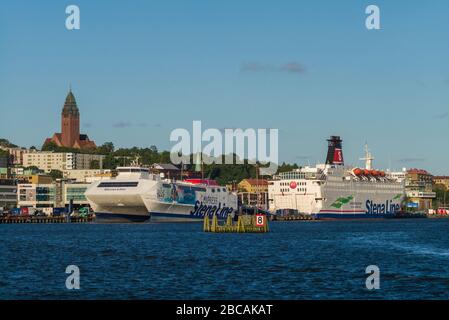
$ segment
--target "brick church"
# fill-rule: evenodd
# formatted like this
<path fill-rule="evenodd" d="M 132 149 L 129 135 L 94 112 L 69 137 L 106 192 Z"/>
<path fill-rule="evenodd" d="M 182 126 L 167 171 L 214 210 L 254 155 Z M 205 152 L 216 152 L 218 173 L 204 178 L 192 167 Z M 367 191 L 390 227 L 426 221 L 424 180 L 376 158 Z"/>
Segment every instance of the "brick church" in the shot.
<path fill-rule="evenodd" d="M 66 98 L 62 112 L 61 119 L 61 133 L 55 133 L 52 137 L 45 140 L 44 145 L 51 142 L 55 143 L 59 147 L 64 147 L 80 149 L 85 149 L 96 148 L 95 142 L 90 140 L 86 134 L 80 134 L 80 115 L 79 110 L 77 106 L 75 98 L 71 90 L 69 92 Z"/>

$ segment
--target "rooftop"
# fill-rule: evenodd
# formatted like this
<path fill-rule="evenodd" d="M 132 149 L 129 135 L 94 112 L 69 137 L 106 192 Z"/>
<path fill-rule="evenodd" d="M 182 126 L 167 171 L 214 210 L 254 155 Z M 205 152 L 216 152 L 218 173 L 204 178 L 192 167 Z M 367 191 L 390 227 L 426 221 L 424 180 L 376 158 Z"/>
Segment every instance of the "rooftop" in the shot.
<path fill-rule="evenodd" d="M 260 185 L 264 186 L 268 185 L 268 184 L 267 180 L 261 179 L 246 179 L 242 180 L 242 182 L 245 181 L 249 183 L 251 185 Z"/>
<path fill-rule="evenodd" d="M 65 116 L 72 115 L 79 116 L 79 111 L 76 102 L 75 98 L 71 90 L 70 90 L 66 97 L 66 98 L 62 112 L 63 115 Z"/>
<path fill-rule="evenodd" d="M 412 174 L 417 174 L 428 175 L 432 175 L 429 172 L 423 169 L 412 168 L 407 171 L 407 173 Z"/>

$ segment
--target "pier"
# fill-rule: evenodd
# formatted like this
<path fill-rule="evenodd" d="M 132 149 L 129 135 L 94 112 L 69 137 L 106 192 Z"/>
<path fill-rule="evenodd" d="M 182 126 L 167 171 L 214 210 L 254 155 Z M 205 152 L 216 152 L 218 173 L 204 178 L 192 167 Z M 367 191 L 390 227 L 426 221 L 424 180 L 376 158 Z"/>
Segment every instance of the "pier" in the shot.
<path fill-rule="evenodd" d="M 225 233 L 264 233 L 269 232 L 268 221 L 267 217 L 264 215 L 239 215 L 237 223 L 234 223 L 232 218 L 229 214 L 224 225 L 220 225 L 218 222 L 218 219 L 216 215 L 214 215 L 211 222 L 209 216 L 205 215 L 203 226 L 204 232 Z"/>
<path fill-rule="evenodd" d="M 8 216 L 6 217 L 0 217 L 0 224 L 7 224 L 30 223 L 47 223 L 45 224 L 52 223 L 85 223 L 94 221 L 94 217 L 77 217 L 55 216 Z"/>
<path fill-rule="evenodd" d="M 273 215 L 271 218 L 272 221 L 312 221 L 317 220 L 314 216 L 310 215 L 302 214 L 296 214 L 294 215 L 289 215 L 281 216 Z"/>

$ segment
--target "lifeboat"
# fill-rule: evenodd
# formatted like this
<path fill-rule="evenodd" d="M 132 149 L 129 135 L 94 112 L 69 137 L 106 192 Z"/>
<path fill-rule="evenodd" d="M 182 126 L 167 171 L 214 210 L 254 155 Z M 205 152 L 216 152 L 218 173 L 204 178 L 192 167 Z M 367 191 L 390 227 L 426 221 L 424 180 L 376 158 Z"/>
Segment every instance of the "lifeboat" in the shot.
<path fill-rule="evenodd" d="M 379 172 L 375 170 L 373 170 L 372 169 L 371 174 L 375 177 L 379 175 Z"/>
<path fill-rule="evenodd" d="M 371 175 L 371 171 L 367 169 L 362 170 L 364 171 L 364 175 Z"/>
<path fill-rule="evenodd" d="M 385 177 L 385 175 L 386 175 L 384 171 L 380 171 L 379 174 L 381 177 Z"/>
<path fill-rule="evenodd" d="M 353 173 L 357 176 L 361 175 L 363 172 L 363 170 L 359 168 L 355 168 L 354 170 L 353 168 Z"/>

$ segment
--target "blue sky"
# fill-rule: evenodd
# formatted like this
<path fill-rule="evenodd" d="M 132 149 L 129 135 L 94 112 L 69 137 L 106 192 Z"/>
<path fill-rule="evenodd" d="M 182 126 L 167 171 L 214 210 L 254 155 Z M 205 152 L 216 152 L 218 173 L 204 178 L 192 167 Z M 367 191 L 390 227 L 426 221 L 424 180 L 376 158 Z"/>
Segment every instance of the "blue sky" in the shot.
<path fill-rule="evenodd" d="M 112 140 L 116 146 L 156 146 L 160 149 L 170 149 L 169 133 L 175 128 L 192 128 L 192 120 L 202 120 L 204 128 L 280 128 L 280 160 L 304 164 L 324 161 L 327 137 L 333 133 L 343 137 L 346 163 L 360 164 L 364 142 L 368 142 L 376 158 L 375 165 L 380 168 L 423 167 L 435 174 L 449 174 L 449 2 L 445 0 L 421 1 L 266 1 L 259 0 L 131 1 L 19 1 L 4 2 L 0 7 L 0 105 L 1 117 L 0 136 L 22 146 L 41 145 L 45 138 L 60 130 L 60 113 L 70 82 L 80 108 L 82 130 L 99 144 Z M 81 30 L 69 31 L 65 28 L 65 7 L 71 4 L 79 5 L 81 12 Z M 379 5 L 381 12 L 381 30 L 370 31 L 365 28 L 365 7 L 371 4 Z"/>

